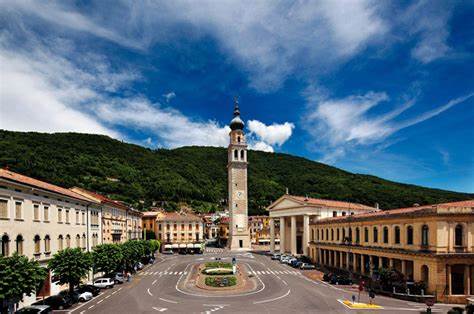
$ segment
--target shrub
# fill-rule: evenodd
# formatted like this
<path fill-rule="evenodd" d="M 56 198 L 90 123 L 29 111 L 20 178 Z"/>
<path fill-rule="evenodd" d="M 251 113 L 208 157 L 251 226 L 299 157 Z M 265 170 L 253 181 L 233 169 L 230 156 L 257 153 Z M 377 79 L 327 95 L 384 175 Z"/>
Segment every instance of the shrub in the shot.
<path fill-rule="evenodd" d="M 232 264 L 227 262 L 208 262 L 205 264 L 205 268 L 228 268 L 232 269 Z"/>
<path fill-rule="evenodd" d="M 205 282 L 206 285 L 214 287 L 228 287 L 236 285 L 238 279 L 234 276 L 220 276 L 218 277 L 206 277 Z"/>

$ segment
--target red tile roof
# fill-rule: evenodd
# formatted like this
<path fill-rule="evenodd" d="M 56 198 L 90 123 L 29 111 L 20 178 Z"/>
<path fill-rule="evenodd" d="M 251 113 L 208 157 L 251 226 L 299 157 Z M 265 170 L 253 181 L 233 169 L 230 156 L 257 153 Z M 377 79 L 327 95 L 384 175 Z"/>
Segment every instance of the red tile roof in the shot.
<path fill-rule="evenodd" d="M 91 202 L 91 200 L 83 196 L 68 189 L 64 188 L 42 181 L 8 170 L 4 169 L 0 169 L 0 178 L 19 183 L 40 189 L 50 192 L 56 193 L 61 195 L 73 198 L 78 200 Z"/>
<path fill-rule="evenodd" d="M 201 222 L 202 220 L 200 217 L 192 213 L 166 212 L 164 211 L 159 213 L 157 216 L 157 221 L 170 221 L 189 222 Z"/>
<path fill-rule="evenodd" d="M 318 224 L 338 222 L 346 220 L 353 220 L 373 218 L 376 219 L 392 217 L 399 215 L 422 212 L 430 212 L 439 207 L 445 208 L 446 207 L 469 207 L 474 208 L 474 200 L 466 200 L 468 201 L 463 201 L 444 203 L 438 204 L 417 206 L 411 207 L 388 210 L 363 213 L 347 216 L 342 216 L 325 218 L 318 220 L 314 221 L 313 224 Z"/>
<path fill-rule="evenodd" d="M 129 207 L 123 203 L 119 201 L 113 200 L 105 196 L 85 189 L 77 187 L 75 187 L 70 190 L 75 191 L 80 194 L 87 198 L 88 196 L 93 198 L 94 199 L 99 199 L 102 204 L 106 204 L 117 207 L 123 209 L 129 209 Z"/>

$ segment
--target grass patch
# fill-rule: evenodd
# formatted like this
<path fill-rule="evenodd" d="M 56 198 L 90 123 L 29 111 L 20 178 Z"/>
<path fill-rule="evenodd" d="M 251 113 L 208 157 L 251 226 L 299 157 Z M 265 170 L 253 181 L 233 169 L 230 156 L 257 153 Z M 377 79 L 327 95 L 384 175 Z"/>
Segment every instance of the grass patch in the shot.
<path fill-rule="evenodd" d="M 206 263 L 205 264 L 205 268 L 227 268 L 232 269 L 232 263 L 224 262 L 208 262 Z"/>
<path fill-rule="evenodd" d="M 206 277 L 205 279 L 205 283 L 207 286 L 216 287 L 228 287 L 236 285 L 238 279 L 234 276 L 217 276 L 215 277 Z"/>

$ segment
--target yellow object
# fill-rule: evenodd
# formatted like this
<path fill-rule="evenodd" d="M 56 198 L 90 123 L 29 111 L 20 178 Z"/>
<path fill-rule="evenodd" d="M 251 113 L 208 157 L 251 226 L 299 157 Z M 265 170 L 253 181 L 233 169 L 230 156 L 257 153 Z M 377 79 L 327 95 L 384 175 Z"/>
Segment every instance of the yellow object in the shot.
<path fill-rule="evenodd" d="M 352 302 L 348 300 L 344 300 L 343 303 L 344 304 L 349 307 L 355 309 L 382 309 L 383 307 L 379 305 L 374 304 L 360 303 L 352 303 Z"/>

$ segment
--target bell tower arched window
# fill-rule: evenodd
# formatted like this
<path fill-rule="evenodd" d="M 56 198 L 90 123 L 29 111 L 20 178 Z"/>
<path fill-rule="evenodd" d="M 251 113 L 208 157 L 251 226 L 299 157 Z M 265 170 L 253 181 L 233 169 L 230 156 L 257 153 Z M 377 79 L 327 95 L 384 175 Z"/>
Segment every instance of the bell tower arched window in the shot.
<path fill-rule="evenodd" d="M 245 152 L 246 151 L 242 150 L 240 152 L 240 157 L 243 162 L 245 159 Z"/>
<path fill-rule="evenodd" d="M 238 150 L 234 150 L 234 159 L 237 160 L 238 160 Z"/>

